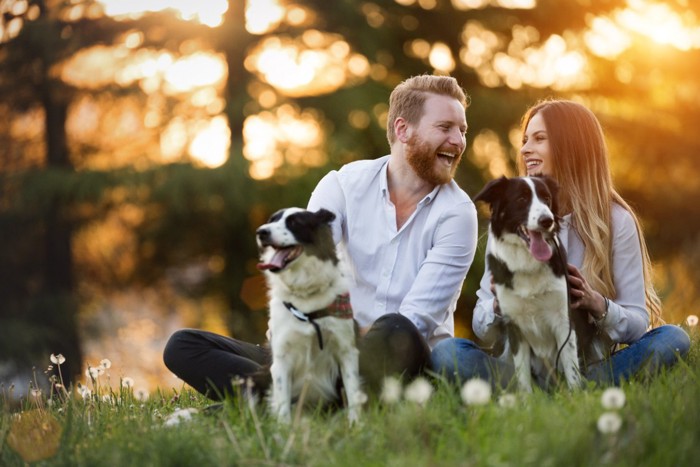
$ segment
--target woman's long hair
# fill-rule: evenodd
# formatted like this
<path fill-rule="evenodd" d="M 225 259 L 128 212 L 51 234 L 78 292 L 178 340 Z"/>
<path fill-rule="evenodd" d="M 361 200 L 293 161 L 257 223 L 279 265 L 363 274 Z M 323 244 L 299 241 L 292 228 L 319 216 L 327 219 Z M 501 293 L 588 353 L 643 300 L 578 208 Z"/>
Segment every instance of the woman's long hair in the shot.
<path fill-rule="evenodd" d="M 652 328 L 661 324 L 661 303 L 652 282 L 652 265 L 639 221 L 633 210 L 614 188 L 609 167 L 607 147 L 600 123 L 591 111 L 579 103 L 565 100 L 544 100 L 530 108 L 523 117 L 521 127 L 523 135 L 530 120 L 538 112 L 542 117 L 547 131 L 550 147 L 552 175 L 560 184 L 560 215 L 571 213 L 572 225 L 583 241 L 585 249 L 582 271 L 593 288 L 605 296 L 616 297 L 612 269 L 612 247 L 611 210 L 613 201 L 628 211 L 633 218 L 636 226 L 642 255 L 646 306 Z M 522 157 L 520 163 L 521 173 L 525 169 Z"/>

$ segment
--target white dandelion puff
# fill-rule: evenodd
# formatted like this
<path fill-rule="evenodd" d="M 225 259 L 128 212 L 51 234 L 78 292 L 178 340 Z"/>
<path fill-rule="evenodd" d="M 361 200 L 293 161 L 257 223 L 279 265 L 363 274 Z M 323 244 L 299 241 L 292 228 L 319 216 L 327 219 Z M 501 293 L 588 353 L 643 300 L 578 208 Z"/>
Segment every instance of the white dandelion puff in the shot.
<path fill-rule="evenodd" d="M 420 405 L 425 405 L 431 397 L 433 390 L 432 385 L 424 378 L 418 377 L 405 388 L 404 395 L 405 399 Z"/>
<path fill-rule="evenodd" d="M 102 359 L 100 362 L 100 367 L 104 369 L 108 369 L 110 368 L 112 364 L 110 360 L 108 359 Z"/>
<path fill-rule="evenodd" d="M 398 378 L 392 377 L 386 377 L 383 382 L 382 391 L 380 397 L 383 402 L 391 404 L 398 402 L 401 398 L 402 392 L 402 386 L 401 382 Z"/>
<path fill-rule="evenodd" d="M 491 385 L 487 382 L 479 378 L 475 378 L 467 381 L 463 386 L 461 390 L 461 396 L 464 403 L 468 405 L 484 405 L 490 402 L 491 396 Z"/>
<path fill-rule="evenodd" d="M 149 397 L 149 394 L 147 390 L 143 389 L 140 389 L 136 391 L 135 395 L 136 399 L 143 402 L 143 401 L 147 401 Z"/>
<path fill-rule="evenodd" d="M 699 319 L 697 315 L 691 315 L 693 314 L 689 315 L 688 315 L 686 319 L 686 324 L 690 327 L 694 327 L 698 325 L 698 323 Z"/>
<path fill-rule="evenodd" d="M 50 355 L 50 361 L 54 364 L 59 365 L 63 364 L 66 360 L 64 356 L 60 353 L 55 355 L 53 354 Z"/>
<path fill-rule="evenodd" d="M 79 383 L 77 388 L 80 395 L 84 400 L 90 399 L 91 395 L 92 397 L 92 392 L 88 387 L 81 384 L 80 385 Z"/>
<path fill-rule="evenodd" d="M 498 399 L 498 405 L 501 407 L 508 408 L 512 408 L 516 406 L 517 404 L 517 399 L 515 394 L 511 394 L 507 393 L 508 394 L 502 394 Z"/>
<path fill-rule="evenodd" d="M 164 423 L 164 426 L 175 426 L 183 422 L 191 420 L 193 415 L 197 414 L 198 410 L 194 408 L 189 408 L 185 409 L 178 409 L 168 416 Z"/>
<path fill-rule="evenodd" d="M 601 403 L 603 407 L 607 410 L 614 410 L 622 408 L 625 404 L 626 400 L 625 394 L 623 390 L 619 388 L 615 387 L 611 387 L 606 389 L 601 396 Z"/>
<path fill-rule="evenodd" d="M 121 387 L 126 389 L 133 388 L 134 386 L 134 380 L 130 377 L 123 377 L 121 380 Z"/>
<path fill-rule="evenodd" d="M 99 376 L 103 374 L 104 372 L 104 368 L 100 366 L 95 367 L 89 366 L 88 367 L 85 372 L 86 376 L 91 379 L 95 380 L 99 378 Z"/>
<path fill-rule="evenodd" d="M 600 432 L 604 434 L 612 434 L 617 432 L 621 428 L 622 424 L 622 419 L 617 412 L 604 412 L 599 418 L 597 422 L 597 427 Z"/>

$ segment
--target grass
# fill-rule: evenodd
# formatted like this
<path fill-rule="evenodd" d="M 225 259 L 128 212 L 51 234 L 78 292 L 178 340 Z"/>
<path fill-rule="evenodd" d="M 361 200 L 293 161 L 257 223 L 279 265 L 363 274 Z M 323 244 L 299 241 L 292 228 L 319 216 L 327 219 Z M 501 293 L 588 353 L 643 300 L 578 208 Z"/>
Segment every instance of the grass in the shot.
<path fill-rule="evenodd" d="M 279 425 L 259 406 L 253 409 L 240 399 L 227 400 L 222 410 L 207 413 L 203 410 L 210 402 L 190 390 L 177 394 L 158 393 L 141 402 L 129 389 L 101 394 L 83 399 L 77 395 L 55 395 L 50 406 L 44 397 L 22 402 L 22 408 L 11 408 L 5 396 L 0 407 L 0 466 L 38 465 L 43 466 L 221 466 L 248 465 L 359 466 L 689 466 L 700 465 L 700 353 L 696 329 L 688 359 L 649 382 L 637 381 L 623 384 L 625 406 L 615 410 L 623 422 L 617 432 L 604 434 L 597 427 L 598 418 L 607 410 L 601 404 L 602 387 L 573 393 L 563 390 L 550 394 L 537 391 L 531 395 L 518 395 L 514 407 L 502 407 L 495 393 L 488 405 L 465 405 L 457 387 L 439 384 L 425 406 L 406 400 L 393 404 L 367 403 L 360 426 L 349 427 L 344 412 L 302 414 L 288 427 Z M 165 422 L 178 409 L 193 407 L 199 410 L 191 419 L 170 427 Z M 101 400 L 111 394 L 111 401 Z"/>

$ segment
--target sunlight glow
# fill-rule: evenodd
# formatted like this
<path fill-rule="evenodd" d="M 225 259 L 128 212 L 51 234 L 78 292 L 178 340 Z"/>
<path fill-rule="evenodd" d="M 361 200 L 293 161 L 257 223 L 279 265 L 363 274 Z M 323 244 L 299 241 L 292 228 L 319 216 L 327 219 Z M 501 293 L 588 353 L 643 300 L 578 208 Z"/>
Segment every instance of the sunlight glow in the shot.
<path fill-rule="evenodd" d="M 329 93 L 345 85 L 348 80 L 361 79 L 369 75 L 370 69 L 369 63 L 364 56 L 352 53 L 348 44 L 338 36 L 314 30 L 304 32 L 301 40 L 282 37 L 267 38 L 256 48 L 246 61 L 246 66 L 249 70 L 258 72 L 265 81 L 289 96 Z"/>
<path fill-rule="evenodd" d="M 226 68 L 225 61 L 223 57 L 204 52 L 199 52 L 194 54 L 184 57 L 176 61 L 165 70 L 164 78 L 167 84 L 172 89 L 173 93 L 189 91 L 196 88 L 214 85 L 222 80 L 226 73 Z"/>
<path fill-rule="evenodd" d="M 178 12 L 180 18 L 186 20 L 196 20 L 208 26 L 213 27 L 219 26 L 223 21 L 223 16 L 228 8 L 228 0 L 209 0 L 200 2 L 188 0 L 98 0 L 103 6 L 106 14 L 117 18 L 121 16 L 133 17 L 148 12 L 157 12 L 172 9 Z"/>
<path fill-rule="evenodd" d="M 501 175 L 512 176 L 514 175 L 513 171 L 509 162 L 509 157 L 505 147 L 501 142 L 497 133 L 492 130 L 487 129 L 482 131 L 474 137 L 472 148 L 468 156 L 475 166 L 479 168 L 489 179 L 497 177 Z"/>
<path fill-rule="evenodd" d="M 587 46 L 596 55 L 610 59 L 615 58 L 634 45 L 633 37 L 647 38 L 658 44 L 671 46 L 683 51 L 700 48 L 700 28 L 688 23 L 696 21 L 693 14 L 682 16 L 672 10 L 667 4 L 646 0 L 628 0 L 628 6 L 624 9 L 618 9 L 609 16 L 603 17 L 596 17 L 589 21 L 590 30 L 585 34 L 584 39 Z"/>
<path fill-rule="evenodd" d="M 189 152 L 196 161 L 207 167 L 212 168 L 219 167 L 227 160 L 230 144 L 231 133 L 225 116 L 218 116 L 208 121 L 204 122 L 189 146 Z"/>
<path fill-rule="evenodd" d="M 530 9 L 535 8 L 537 4 L 537 0 L 451 0 L 453 6 L 458 10 L 481 9 L 489 6 L 514 9 Z"/>
<path fill-rule="evenodd" d="M 534 27 L 514 26 L 512 32 L 512 39 L 506 46 L 501 38 L 475 21 L 469 21 L 462 32 L 462 40 L 465 45 L 460 52 L 460 59 L 467 65 L 475 69 L 481 80 L 486 86 L 496 87 L 504 84 L 513 89 L 518 89 L 526 85 L 541 88 L 551 87 L 558 90 L 579 88 L 588 84 L 590 78 L 586 70 L 587 63 L 583 54 L 577 50 L 577 45 L 558 35 L 552 35 L 541 45 L 537 45 L 540 40 L 539 33 Z"/>
<path fill-rule="evenodd" d="M 456 64 L 449 47 L 446 43 L 438 42 L 433 45 L 429 55 L 429 64 L 435 69 L 442 72 L 449 73 L 455 70 Z"/>
<path fill-rule="evenodd" d="M 628 34 L 613 21 L 609 18 L 601 17 L 596 17 L 591 21 L 589 30 L 584 33 L 584 41 L 592 53 L 601 57 L 613 59 L 630 47 L 632 43 L 632 41 Z"/>
<path fill-rule="evenodd" d="M 249 117 L 245 120 L 243 132 L 245 141 L 244 156 L 251 162 L 250 175 L 255 179 L 263 179 L 271 177 L 279 167 L 286 163 L 302 167 L 314 167 L 322 165 L 326 160 L 326 155 L 320 150 L 324 140 L 324 135 L 317 115 L 309 110 L 301 112 L 296 108 L 290 105 L 284 105 L 273 111 L 268 111 Z"/>
<path fill-rule="evenodd" d="M 629 30 L 648 37 L 659 44 L 671 45 L 680 50 L 687 50 L 700 47 L 700 28 L 687 28 L 682 19 L 668 5 L 661 3 L 655 3 L 645 0 L 628 0 L 629 7 L 615 15 L 615 19 L 623 27 Z"/>
<path fill-rule="evenodd" d="M 285 16 L 285 9 L 279 5 L 279 0 L 257 0 L 253 1 L 249 1 L 246 10 L 246 29 L 253 34 L 263 34 L 273 29 L 281 23 Z"/>

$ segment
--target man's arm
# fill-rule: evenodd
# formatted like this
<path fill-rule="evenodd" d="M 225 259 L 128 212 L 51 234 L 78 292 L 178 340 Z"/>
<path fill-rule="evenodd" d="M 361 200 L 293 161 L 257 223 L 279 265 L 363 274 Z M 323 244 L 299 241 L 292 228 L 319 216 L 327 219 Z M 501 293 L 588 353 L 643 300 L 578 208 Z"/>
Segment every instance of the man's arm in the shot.
<path fill-rule="evenodd" d="M 399 312 L 413 321 L 421 333 L 429 340 L 437 327 L 443 324 L 448 318 L 450 305 L 458 298 L 465 278 L 474 258 L 477 241 L 477 216 L 475 206 L 471 203 L 456 206 L 446 212 L 435 232 L 435 240 L 420 268 L 411 289 L 402 302 Z"/>

